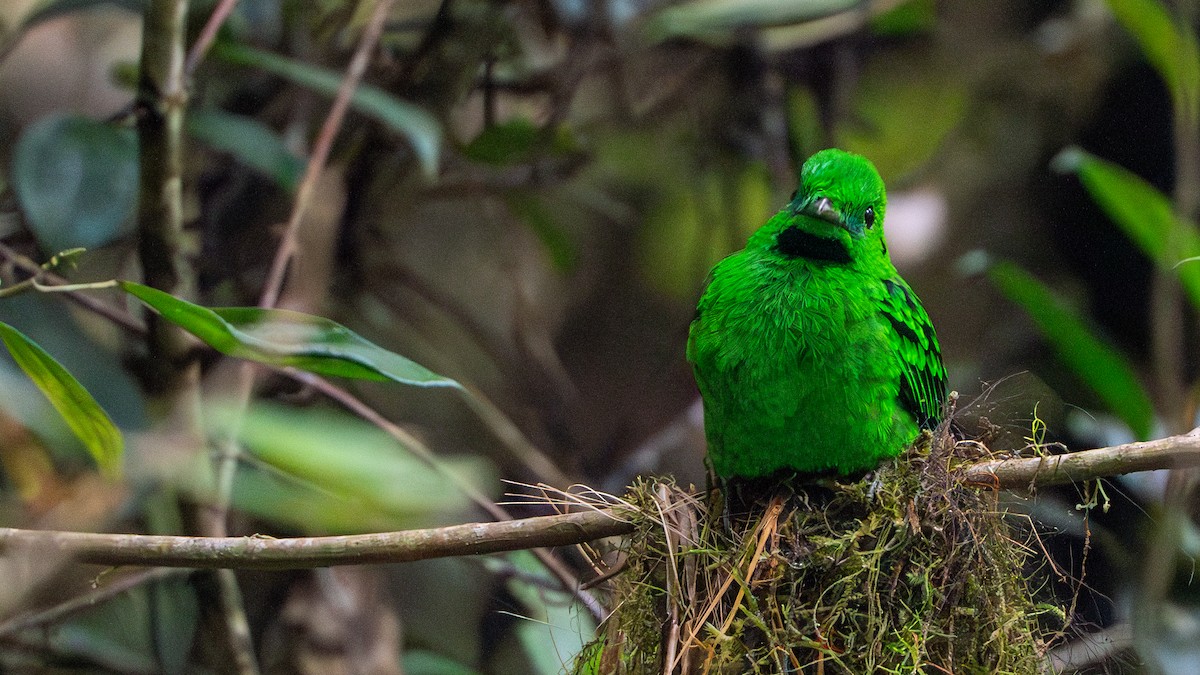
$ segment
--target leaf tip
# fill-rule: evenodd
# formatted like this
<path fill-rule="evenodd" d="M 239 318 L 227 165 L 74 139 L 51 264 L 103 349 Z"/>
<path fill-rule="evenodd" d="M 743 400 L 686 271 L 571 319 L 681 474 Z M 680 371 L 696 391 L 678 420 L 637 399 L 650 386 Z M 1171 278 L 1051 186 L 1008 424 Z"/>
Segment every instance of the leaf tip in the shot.
<path fill-rule="evenodd" d="M 955 262 L 955 268 L 959 275 L 965 278 L 969 278 L 979 276 L 987 273 L 992 266 L 994 262 L 990 253 L 984 249 L 974 249 L 960 256 Z"/>
<path fill-rule="evenodd" d="M 1086 160 L 1087 154 L 1080 146 L 1071 145 L 1060 151 L 1050 162 L 1050 168 L 1054 171 L 1060 174 L 1072 174 L 1077 172 Z"/>

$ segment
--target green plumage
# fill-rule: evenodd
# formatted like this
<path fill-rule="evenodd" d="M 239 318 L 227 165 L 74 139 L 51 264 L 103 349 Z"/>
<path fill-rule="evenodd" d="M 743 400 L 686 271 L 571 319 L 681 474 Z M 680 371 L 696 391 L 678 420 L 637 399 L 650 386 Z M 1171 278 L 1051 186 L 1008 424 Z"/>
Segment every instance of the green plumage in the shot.
<path fill-rule="evenodd" d="M 756 478 L 780 471 L 849 473 L 875 468 L 882 459 L 896 456 L 912 443 L 922 426 L 936 424 L 946 393 L 945 373 L 935 332 L 921 303 L 890 262 L 883 232 L 886 198 L 883 182 L 871 162 L 859 156 L 831 148 L 813 155 L 802 167 L 800 188 L 789 204 L 752 235 L 746 247 L 714 266 L 690 329 L 687 353 L 703 398 L 709 458 L 718 477 Z"/>

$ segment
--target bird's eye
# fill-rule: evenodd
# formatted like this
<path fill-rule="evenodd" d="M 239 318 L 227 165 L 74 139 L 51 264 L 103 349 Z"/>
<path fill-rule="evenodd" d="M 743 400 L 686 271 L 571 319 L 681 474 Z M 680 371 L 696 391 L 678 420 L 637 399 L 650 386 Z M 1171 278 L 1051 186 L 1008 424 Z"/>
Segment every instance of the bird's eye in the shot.
<path fill-rule="evenodd" d="M 869 228 L 874 226 L 875 220 L 875 211 L 873 207 L 868 207 L 865 211 L 863 216 L 865 224 Z"/>

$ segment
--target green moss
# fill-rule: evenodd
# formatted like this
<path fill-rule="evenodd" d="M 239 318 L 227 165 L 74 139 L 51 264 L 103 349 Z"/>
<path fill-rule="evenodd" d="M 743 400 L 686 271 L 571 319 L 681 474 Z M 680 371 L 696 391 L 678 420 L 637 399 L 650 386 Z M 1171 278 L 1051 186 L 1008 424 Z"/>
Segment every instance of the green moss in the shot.
<path fill-rule="evenodd" d="M 648 516 L 648 524 L 627 543 L 626 571 L 614 580 L 613 613 L 586 658 L 576 664 L 576 672 L 630 673 L 661 672 L 668 657 L 684 672 L 740 673 L 809 672 L 840 673 L 888 672 L 1039 673 L 1046 642 L 1062 624 L 1061 608 L 1035 604 L 1025 575 L 1028 550 L 1009 518 L 997 510 L 994 494 L 962 486 L 953 473 L 955 442 L 943 431 L 934 439 L 927 438 L 906 456 L 882 467 L 868 480 L 784 485 L 753 503 L 748 516 L 732 518 L 731 528 L 701 501 L 668 483 L 641 483 L 626 497 Z"/>

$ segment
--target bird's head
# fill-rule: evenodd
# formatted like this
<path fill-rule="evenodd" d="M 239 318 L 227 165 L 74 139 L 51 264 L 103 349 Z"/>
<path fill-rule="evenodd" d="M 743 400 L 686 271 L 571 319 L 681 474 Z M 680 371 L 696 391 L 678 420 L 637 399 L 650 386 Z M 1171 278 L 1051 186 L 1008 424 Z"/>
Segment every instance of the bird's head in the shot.
<path fill-rule="evenodd" d="M 886 197 L 883 181 L 870 161 L 861 156 L 836 149 L 827 149 L 814 154 L 803 164 L 799 187 L 789 204 L 755 235 L 759 243 L 788 258 L 803 258 L 819 263 L 850 264 L 888 258 L 883 235 L 883 223 L 886 207 Z"/>

